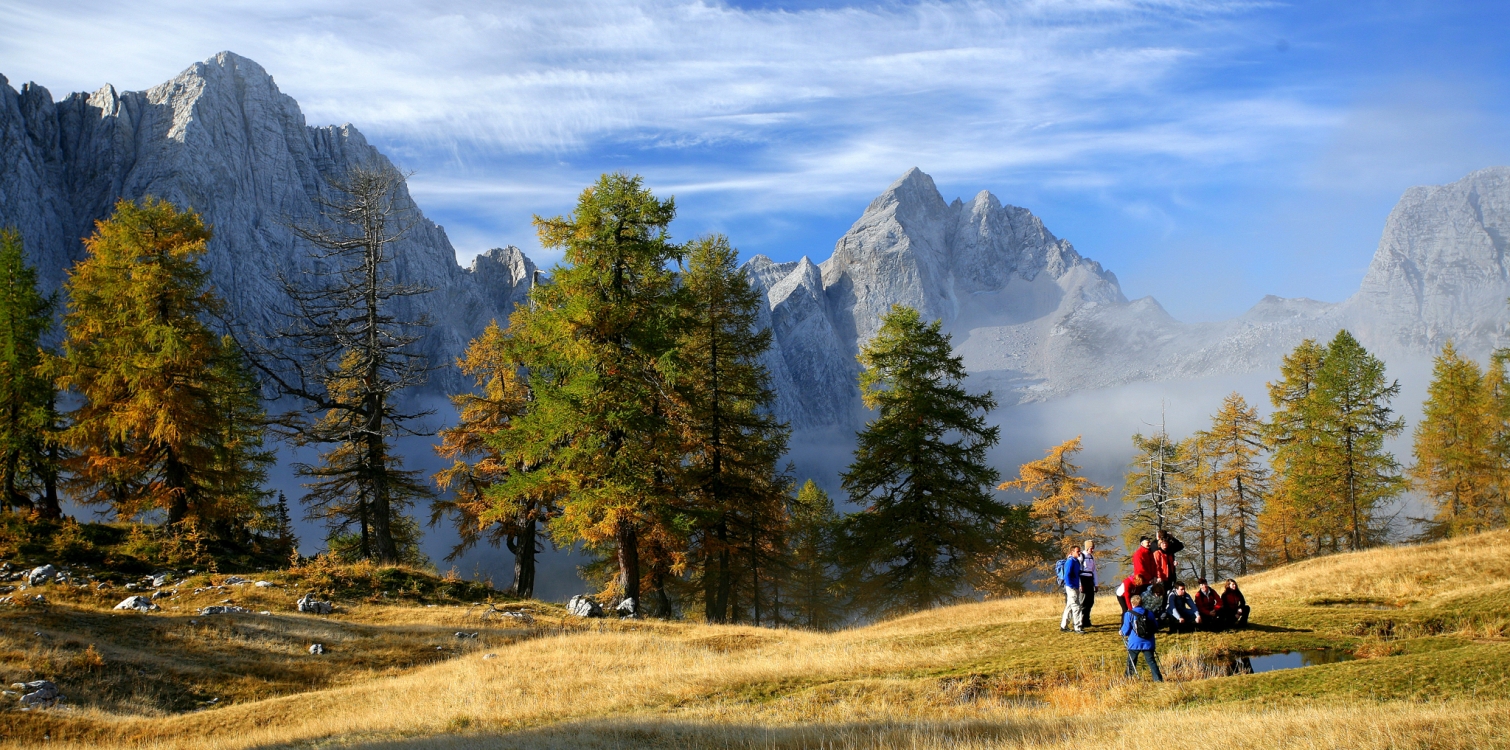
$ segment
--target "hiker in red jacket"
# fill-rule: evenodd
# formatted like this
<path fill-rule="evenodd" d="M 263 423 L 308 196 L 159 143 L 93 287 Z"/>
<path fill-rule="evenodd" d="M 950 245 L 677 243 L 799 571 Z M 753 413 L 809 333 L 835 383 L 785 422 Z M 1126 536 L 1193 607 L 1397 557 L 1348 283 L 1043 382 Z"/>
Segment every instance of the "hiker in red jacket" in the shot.
<path fill-rule="evenodd" d="M 1133 575 L 1141 578 L 1145 584 L 1156 579 L 1156 569 L 1150 544 L 1150 539 L 1146 536 L 1140 538 L 1139 546 L 1134 551 L 1132 557 Z"/>
<path fill-rule="evenodd" d="M 1199 587 L 1193 598 L 1197 609 L 1196 623 L 1199 628 L 1210 631 L 1214 631 L 1220 629 L 1220 621 L 1222 602 L 1220 594 L 1209 587 L 1206 578 L 1200 578 Z"/>
<path fill-rule="evenodd" d="M 1140 595 L 1146 587 L 1146 579 L 1135 574 L 1125 579 L 1119 587 L 1119 598 L 1124 614 L 1132 609 L 1131 598 Z"/>
<path fill-rule="evenodd" d="M 1175 555 L 1184 549 L 1184 544 L 1167 531 L 1162 529 L 1157 532 L 1156 547 L 1154 551 L 1155 565 L 1159 580 L 1163 582 L 1167 591 L 1171 590 L 1178 578 L 1178 573 Z"/>
<path fill-rule="evenodd" d="M 1251 610 L 1237 584 L 1235 580 L 1228 578 L 1220 599 L 1221 603 L 1219 618 L 1224 627 L 1246 627 Z"/>

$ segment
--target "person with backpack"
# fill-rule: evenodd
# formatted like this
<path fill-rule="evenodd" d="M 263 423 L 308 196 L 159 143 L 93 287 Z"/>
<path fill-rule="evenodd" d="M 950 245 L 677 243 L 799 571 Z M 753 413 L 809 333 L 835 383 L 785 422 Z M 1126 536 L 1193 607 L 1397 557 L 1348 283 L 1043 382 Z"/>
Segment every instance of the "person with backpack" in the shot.
<path fill-rule="evenodd" d="M 1221 618 L 1222 600 L 1220 595 L 1214 590 L 1210 588 L 1205 578 L 1199 578 L 1199 587 L 1194 597 L 1197 610 L 1197 624 L 1201 629 L 1211 631 L 1219 630 L 1221 626 Z"/>
<path fill-rule="evenodd" d="M 1080 590 L 1081 567 L 1079 546 L 1074 546 L 1066 558 L 1056 563 L 1056 577 L 1064 588 L 1066 598 L 1066 602 L 1061 621 L 1061 632 L 1067 631 L 1072 623 L 1076 633 L 1085 633 L 1081 624 L 1081 605 L 1083 598 Z"/>
<path fill-rule="evenodd" d="M 1119 587 L 1119 600 L 1124 614 L 1131 609 L 1131 597 L 1142 593 L 1145 589 L 1147 580 L 1135 573 L 1124 580 Z"/>
<path fill-rule="evenodd" d="M 1237 584 L 1235 580 L 1228 578 L 1221 596 L 1220 621 L 1224 627 L 1246 627 L 1251 610 Z"/>
<path fill-rule="evenodd" d="M 1164 617 L 1167 601 L 1163 582 L 1155 581 L 1143 593 L 1143 605 L 1148 617 L 1152 622 L 1155 630 L 1164 625 Z"/>
<path fill-rule="evenodd" d="M 1095 598 L 1095 594 L 1098 583 L 1096 561 L 1094 554 L 1095 544 L 1095 539 L 1087 539 L 1084 543 L 1081 560 L 1080 587 L 1082 596 L 1081 609 L 1081 629 L 1091 628 L 1091 613 Z"/>
<path fill-rule="evenodd" d="M 1184 583 L 1177 583 L 1173 594 L 1169 596 L 1166 608 L 1166 620 L 1172 633 L 1176 632 L 1185 633 L 1193 632 L 1197 626 L 1198 612 L 1195 602 L 1187 592 Z"/>
<path fill-rule="evenodd" d="M 1126 638 L 1126 645 L 1128 653 L 1126 674 L 1128 678 L 1137 678 L 1137 660 L 1140 653 L 1149 669 L 1153 682 L 1163 682 L 1162 677 L 1156 658 L 1155 628 L 1143 605 L 1143 596 L 1134 594 L 1130 599 L 1131 608 L 1123 617 L 1123 623 L 1120 634 Z"/>

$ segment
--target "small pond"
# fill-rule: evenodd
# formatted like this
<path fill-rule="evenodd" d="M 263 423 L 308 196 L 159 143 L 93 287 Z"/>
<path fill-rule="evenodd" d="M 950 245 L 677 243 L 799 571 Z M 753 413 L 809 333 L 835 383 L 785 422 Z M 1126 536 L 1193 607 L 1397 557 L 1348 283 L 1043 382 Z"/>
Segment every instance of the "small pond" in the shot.
<path fill-rule="evenodd" d="M 1356 659 L 1350 652 L 1334 649 L 1305 649 L 1280 653 L 1233 657 L 1223 660 L 1213 660 L 1207 667 L 1222 675 L 1254 674 L 1272 671 L 1343 662 Z"/>

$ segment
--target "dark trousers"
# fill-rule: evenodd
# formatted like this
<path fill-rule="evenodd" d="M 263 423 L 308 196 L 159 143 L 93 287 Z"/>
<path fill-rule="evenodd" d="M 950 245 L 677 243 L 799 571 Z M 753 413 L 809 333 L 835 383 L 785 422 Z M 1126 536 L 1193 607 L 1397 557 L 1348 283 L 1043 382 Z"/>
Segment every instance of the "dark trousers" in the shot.
<path fill-rule="evenodd" d="M 1137 678 L 1137 663 L 1138 655 L 1142 654 L 1144 660 L 1149 669 L 1153 681 L 1158 682 L 1163 681 L 1154 650 L 1150 649 L 1140 651 L 1128 650 L 1126 677 Z"/>
<path fill-rule="evenodd" d="M 1235 611 L 1230 608 L 1224 608 L 1220 614 L 1220 622 L 1223 627 L 1245 627 L 1248 623 L 1249 616 L 1251 609 L 1248 605 L 1239 605 Z"/>
<path fill-rule="evenodd" d="M 1082 607 L 1081 611 L 1082 615 L 1081 628 L 1090 627 L 1092 607 L 1095 599 L 1095 589 L 1092 577 L 1082 577 L 1082 581 L 1081 590 L 1083 594 Z"/>
<path fill-rule="evenodd" d="M 1196 627 L 1193 614 L 1185 618 L 1183 622 L 1170 617 L 1168 624 L 1171 633 L 1189 633 L 1194 631 Z"/>

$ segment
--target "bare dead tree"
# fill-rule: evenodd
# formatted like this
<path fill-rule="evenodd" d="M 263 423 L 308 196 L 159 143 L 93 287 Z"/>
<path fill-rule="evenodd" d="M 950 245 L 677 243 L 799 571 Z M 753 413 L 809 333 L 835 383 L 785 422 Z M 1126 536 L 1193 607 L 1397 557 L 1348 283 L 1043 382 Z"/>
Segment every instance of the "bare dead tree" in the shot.
<path fill-rule="evenodd" d="M 394 562 L 417 542 L 418 526 L 402 512 L 416 500 L 431 494 L 414 471 L 404 469 L 390 442 L 399 435 L 430 435 L 410 425 L 432 412 L 405 413 L 397 408 L 395 394 L 424 383 L 430 366 L 416 350 L 417 331 L 429 324 L 423 317 L 403 321 L 394 314 L 397 300 L 427 293 L 431 288 L 397 281 L 391 245 L 414 227 L 414 207 L 400 191 L 404 176 L 387 166 L 353 168 L 329 182 L 335 197 L 317 202 L 324 222 L 292 225 L 296 234 L 313 246 L 314 270 L 297 279 L 280 279 L 293 305 L 287 325 L 257 346 L 254 363 L 280 397 L 294 397 L 301 405 L 280 420 L 294 444 L 326 446 L 317 464 L 296 464 L 296 474 L 309 479 L 304 501 L 309 519 L 324 520 L 335 534 L 358 527 L 357 556 Z"/>

